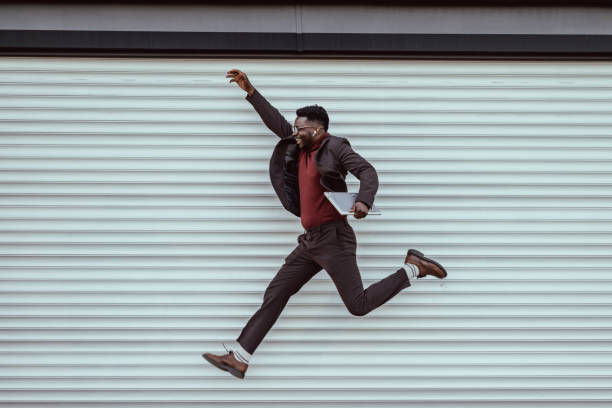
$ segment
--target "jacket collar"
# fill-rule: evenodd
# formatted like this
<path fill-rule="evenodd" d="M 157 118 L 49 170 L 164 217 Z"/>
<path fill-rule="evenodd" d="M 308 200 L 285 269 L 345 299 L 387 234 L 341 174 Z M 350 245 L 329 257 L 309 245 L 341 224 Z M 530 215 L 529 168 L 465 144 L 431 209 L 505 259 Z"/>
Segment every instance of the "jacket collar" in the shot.
<path fill-rule="evenodd" d="M 316 154 L 315 157 L 320 153 L 322 149 L 321 148 L 327 144 L 331 135 L 328 132 L 323 140 L 322 140 L 320 145 L 319 146 Z"/>
<path fill-rule="evenodd" d="M 322 153 L 325 149 L 322 148 L 329 142 L 330 137 L 334 137 L 328 133 L 324 139 L 316 152 L 314 157 L 315 163 L 319 168 L 324 168 L 320 165 L 320 161 L 319 159 Z M 327 171 L 331 171 L 331 169 L 326 169 Z"/>

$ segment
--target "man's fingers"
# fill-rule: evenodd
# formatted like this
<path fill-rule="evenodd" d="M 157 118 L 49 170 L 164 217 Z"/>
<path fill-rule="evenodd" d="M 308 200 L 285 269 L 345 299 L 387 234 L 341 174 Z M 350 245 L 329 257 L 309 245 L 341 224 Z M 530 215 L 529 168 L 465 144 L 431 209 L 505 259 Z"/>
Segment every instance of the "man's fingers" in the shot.
<path fill-rule="evenodd" d="M 244 79 L 245 78 L 239 75 L 229 75 L 225 77 L 227 78 L 231 78 L 235 81 L 243 81 Z"/>
<path fill-rule="evenodd" d="M 364 218 L 367 214 L 367 212 L 360 209 L 355 209 L 354 207 L 350 210 L 353 211 L 354 209 L 354 218 L 361 219 L 359 218 Z"/>

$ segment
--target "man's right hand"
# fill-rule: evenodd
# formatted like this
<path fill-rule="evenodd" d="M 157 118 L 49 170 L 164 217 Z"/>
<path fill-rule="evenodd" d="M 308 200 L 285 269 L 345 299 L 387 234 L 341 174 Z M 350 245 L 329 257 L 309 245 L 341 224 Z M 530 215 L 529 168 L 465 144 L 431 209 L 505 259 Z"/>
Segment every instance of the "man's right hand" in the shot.
<path fill-rule="evenodd" d="M 226 78 L 233 78 L 228 82 L 235 82 L 239 85 L 241 89 L 245 90 L 249 94 L 247 95 L 252 95 L 255 89 L 252 85 L 248 79 L 247 75 L 241 71 L 236 69 L 233 69 L 227 72 Z"/>

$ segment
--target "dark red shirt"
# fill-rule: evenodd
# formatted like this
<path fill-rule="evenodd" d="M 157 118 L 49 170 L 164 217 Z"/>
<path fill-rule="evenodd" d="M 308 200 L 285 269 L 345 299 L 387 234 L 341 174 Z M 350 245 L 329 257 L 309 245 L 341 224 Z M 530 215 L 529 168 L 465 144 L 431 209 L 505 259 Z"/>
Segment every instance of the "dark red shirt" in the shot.
<path fill-rule="evenodd" d="M 347 217 L 338 212 L 323 194 L 326 191 L 320 183 L 320 174 L 317 169 L 314 160 L 315 155 L 322 141 L 327 137 L 327 132 L 307 150 L 302 148 L 299 153 L 299 166 L 298 175 L 300 198 L 300 207 L 301 223 L 305 229 L 338 219 Z"/>

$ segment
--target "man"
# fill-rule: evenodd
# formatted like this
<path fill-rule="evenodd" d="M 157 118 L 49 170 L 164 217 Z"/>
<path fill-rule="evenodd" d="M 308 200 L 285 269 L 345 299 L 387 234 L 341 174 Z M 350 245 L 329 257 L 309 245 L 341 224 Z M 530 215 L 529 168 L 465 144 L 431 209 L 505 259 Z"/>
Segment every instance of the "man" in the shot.
<path fill-rule="evenodd" d="M 245 73 L 233 68 L 225 75 L 247 92 L 246 98 L 253 106 L 267 127 L 281 138 L 273 152 L 269 168 L 272 185 L 284 208 L 300 218 L 305 232 L 298 236 L 298 245 L 285 259 L 284 264 L 269 284 L 263 296 L 263 303 L 246 324 L 234 345 L 223 343 L 228 353 L 224 355 L 206 353 L 202 356 L 213 365 L 239 378 L 244 378 L 250 358 L 275 322 L 291 296 L 323 268 L 329 274 L 349 312 L 357 316 L 363 316 L 385 303 L 409 285 L 412 280 L 430 275 L 442 279 L 448 275 L 441 265 L 413 248 L 409 250 L 402 267 L 394 273 L 364 289 L 356 259 L 356 236 L 345 215 L 340 215 L 324 196 L 323 191 L 347 191 L 345 179 L 348 170 L 360 180 L 360 187 L 352 210 L 354 218 L 366 217 L 373 204 L 378 185 L 377 173 L 372 165 L 352 150 L 348 140 L 328 133 L 329 118 L 324 108 L 315 105 L 298 108 L 293 126 L 253 87 Z"/>

